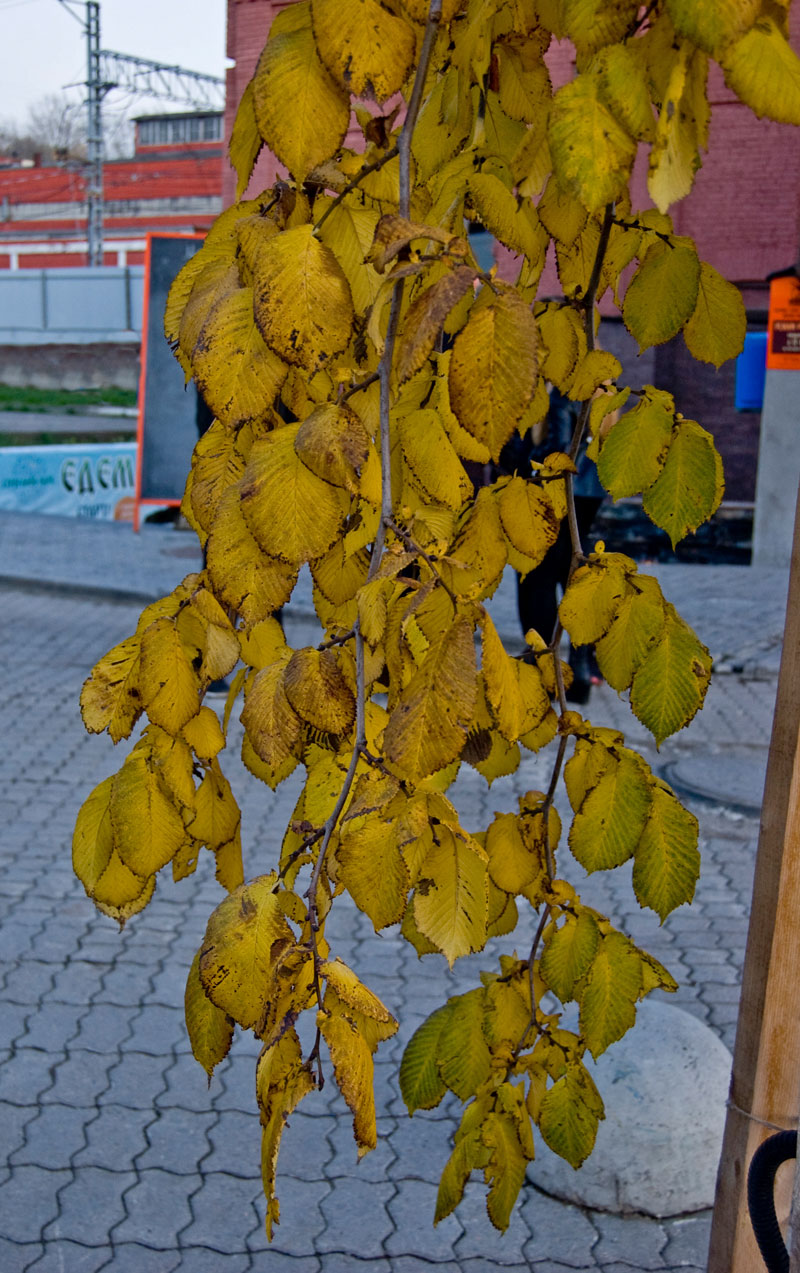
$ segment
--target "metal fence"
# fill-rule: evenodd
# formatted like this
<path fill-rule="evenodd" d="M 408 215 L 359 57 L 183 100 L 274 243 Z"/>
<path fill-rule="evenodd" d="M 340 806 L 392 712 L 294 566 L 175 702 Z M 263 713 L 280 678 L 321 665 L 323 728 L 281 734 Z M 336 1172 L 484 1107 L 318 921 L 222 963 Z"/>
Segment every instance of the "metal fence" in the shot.
<path fill-rule="evenodd" d="M 0 345 L 74 344 L 138 342 L 141 336 L 144 275 L 144 266 L 110 267 L 69 267 L 50 269 L 30 269 L 0 272 Z"/>

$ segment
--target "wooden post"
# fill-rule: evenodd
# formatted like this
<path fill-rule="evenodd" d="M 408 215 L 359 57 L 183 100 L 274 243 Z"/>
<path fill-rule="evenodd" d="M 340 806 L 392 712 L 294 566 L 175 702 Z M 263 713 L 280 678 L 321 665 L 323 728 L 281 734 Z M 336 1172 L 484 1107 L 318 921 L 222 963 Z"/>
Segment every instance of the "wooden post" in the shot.
<path fill-rule="evenodd" d="M 754 1239 L 747 1210 L 746 1177 L 752 1154 L 772 1130 L 768 1124 L 795 1129 L 800 1101 L 800 750 L 800 500 L 796 514 L 785 631 L 763 804 L 727 1118 L 718 1177 L 707 1273 L 756 1273 L 764 1267 Z"/>

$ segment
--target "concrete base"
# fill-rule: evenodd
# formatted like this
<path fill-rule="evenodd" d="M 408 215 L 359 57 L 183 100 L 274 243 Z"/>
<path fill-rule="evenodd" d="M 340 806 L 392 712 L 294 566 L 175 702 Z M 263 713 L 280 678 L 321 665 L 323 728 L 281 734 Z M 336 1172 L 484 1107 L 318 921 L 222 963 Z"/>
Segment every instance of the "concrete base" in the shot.
<path fill-rule="evenodd" d="M 636 1026 L 600 1057 L 592 1072 L 606 1107 L 606 1119 L 600 1124 L 594 1153 L 577 1172 L 536 1139 L 536 1159 L 528 1169 L 528 1180 L 551 1196 L 599 1210 L 621 1213 L 639 1213 L 660 1218 L 702 1210 L 713 1204 L 731 1069 L 731 1054 L 709 1027 L 684 1010 L 660 1001 L 644 1001 L 638 1008 Z"/>

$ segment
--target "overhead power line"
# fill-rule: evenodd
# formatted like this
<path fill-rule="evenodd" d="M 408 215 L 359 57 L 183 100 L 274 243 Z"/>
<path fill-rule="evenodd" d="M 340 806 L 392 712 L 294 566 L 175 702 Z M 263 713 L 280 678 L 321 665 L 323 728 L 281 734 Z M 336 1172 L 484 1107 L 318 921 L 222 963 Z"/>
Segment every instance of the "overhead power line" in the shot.
<path fill-rule="evenodd" d="M 100 76 L 107 88 L 120 88 L 183 104 L 195 109 L 221 110 L 224 106 L 224 82 L 222 78 L 134 56 L 102 49 L 100 55 Z"/>

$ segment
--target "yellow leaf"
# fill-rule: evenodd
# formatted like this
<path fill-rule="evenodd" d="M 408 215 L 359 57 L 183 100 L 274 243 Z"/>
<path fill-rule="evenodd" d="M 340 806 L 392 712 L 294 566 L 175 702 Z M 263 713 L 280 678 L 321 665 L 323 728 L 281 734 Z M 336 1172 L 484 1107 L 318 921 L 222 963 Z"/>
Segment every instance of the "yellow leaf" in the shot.
<path fill-rule="evenodd" d="M 540 52 L 533 41 L 523 40 L 516 44 L 498 43 L 493 47 L 498 61 L 498 94 L 500 103 L 505 113 L 513 119 L 532 124 L 549 103 L 551 92 L 549 76 Z"/>
<path fill-rule="evenodd" d="M 113 777 L 109 777 L 95 788 L 82 806 L 77 817 L 72 842 L 72 862 L 75 873 L 83 885 L 89 897 L 112 904 L 123 905 L 137 898 L 145 888 L 146 878 L 133 872 L 124 865 L 114 847 L 110 815 L 110 801 Z"/>
<path fill-rule="evenodd" d="M 344 495 L 312 473 L 296 454 L 295 444 L 300 424 L 282 426 L 253 445 L 242 485 L 241 508 L 246 523 L 260 548 L 270 556 L 281 558 L 294 566 L 324 555 L 337 537 L 348 505 Z"/>
<path fill-rule="evenodd" d="M 357 495 L 360 489 L 361 474 L 371 450 L 371 439 L 359 416 L 345 404 L 324 403 L 315 408 L 300 426 L 295 439 L 295 452 L 310 471 L 323 480 Z"/>
<path fill-rule="evenodd" d="M 618 751 L 617 763 L 601 775 L 596 785 L 587 794 L 574 818 L 569 834 L 569 846 L 575 858 L 588 872 L 610 869 L 627 861 L 633 854 L 648 818 L 652 799 L 652 789 L 638 757 L 623 748 Z"/>
<path fill-rule="evenodd" d="M 602 99 L 626 130 L 636 141 L 653 142 L 655 134 L 653 112 L 643 59 L 637 54 L 636 41 L 630 41 L 624 44 L 618 43 L 606 47 L 598 54 L 595 65 L 599 78 L 599 92 Z"/>
<path fill-rule="evenodd" d="M 301 721 L 288 702 L 284 686 L 284 672 L 288 659 L 288 651 L 286 656 L 258 672 L 246 693 L 241 719 L 257 755 L 273 770 L 281 769 L 293 757 L 298 757 L 303 731 Z"/>
<path fill-rule="evenodd" d="M 556 517 L 552 505 L 540 487 L 534 483 L 517 476 L 512 478 L 499 490 L 498 505 L 503 530 L 510 546 L 529 560 L 528 570 L 539 564 L 557 538 L 560 524 Z"/>
<path fill-rule="evenodd" d="M 707 649 L 680 617 L 671 605 L 666 604 L 664 629 L 660 638 L 650 649 L 635 675 L 631 687 L 631 707 L 635 715 L 653 734 L 658 745 L 667 737 L 689 723 L 702 705 L 710 678 L 711 659 Z"/>
<path fill-rule="evenodd" d="M 233 1037 L 233 1023 L 227 1015 L 212 1003 L 205 993 L 200 978 L 199 969 L 200 951 L 195 956 L 187 978 L 184 1000 L 186 1025 L 194 1057 L 203 1067 L 210 1079 L 216 1066 L 227 1056 Z"/>
<path fill-rule="evenodd" d="M 530 309 L 516 293 L 509 289 L 472 312 L 469 320 L 455 341 L 449 368 L 449 388 L 452 408 L 461 425 L 490 451 L 492 458 L 496 460 L 532 398 L 537 379 L 537 326 Z"/>
<path fill-rule="evenodd" d="M 319 58 L 311 27 L 311 8 L 307 0 L 292 5 L 289 18 L 282 11 L 273 23 L 268 41 L 259 60 L 253 81 L 255 115 L 260 133 L 269 147 L 299 183 L 317 166 L 334 155 L 344 140 L 350 117 L 349 96 L 330 75 Z"/>
<path fill-rule="evenodd" d="M 146 753 L 134 750 L 114 779 L 111 787 L 110 816 L 114 845 L 125 865 L 139 876 L 151 876 L 169 862 L 185 839 L 184 825 L 179 813 L 164 793 Z"/>
<path fill-rule="evenodd" d="M 236 198 L 241 199 L 246 190 L 257 159 L 263 145 L 263 140 L 259 131 L 255 111 L 254 85 L 252 79 L 245 89 L 236 112 L 228 147 L 231 163 L 237 174 Z"/>
<path fill-rule="evenodd" d="M 482 488 L 463 519 L 451 547 L 448 560 L 440 566 L 443 576 L 452 590 L 463 595 L 469 593 L 479 599 L 492 593 L 500 580 L 507 561 L 507 551 L 496 500 L 489 489 Z"/>
<path fill-rule="evenodd" d="M 508 657 L 489 614 L 484 613 L 481 618 L 482 634 L 482 668 L 487 700 L 500 732 L 511 742 L 516 741 L 523 729 L 526 713 L 521 699 L 519 661 Z"/>
<path fill-rule="evenodd" d="M 572 307 L 549 304 L 537 318 L 543 345 L 541 367 L 542 376 L 551 381 L 561 390 L 565 392 L 579 358 L 584 355 L 586 348 L 585 336 L 581 328 L 580 320 Z"/>
<path fill-rule="evenodd" d="M 677 240 L 675 246 L 659 242 L 650 248 L 627 288 L 623 306 L 623 318 L 625 325 L 638 342 L 640 351 L 667 341 L 676 335 L 694 312 L 698 298 L 700 275 L 700 264 L 694 244 L 687 240 Z"/>
<path fill-rule="evenodd" d="M 567 1067 L 566 1073 L 546 1092 L 541 1104 L 539 1126 L 543 1138 L 550 1148 L 577 1169 L 588 1157 L 594 1147 L 598 1123 L 598 1115 L 592 1101 L 587 1100 L 585 1089 L 578 1076 L 580 1071 L 586 1072 L 580 1064 L 573 1064 Z"/>
<path fill-rule="evenodd" d="M 230 606 L 250 625 L 265 619 L 289 600 L 298 574 L 297 568 L 264 553 L 254 538 L 244 519 L 241 507 L 241 489 L 237 486 L 226 490 L 220 500 L 207 545 L 207 568 L 215 591 L 221 601 Z"/>
<path fill-rule="evenodd" d="M 445 956 L 451 966 L 458 957 L 482 949 L 486 941 L 487 899 L 486 854 L 473 839 L 456 834 L 450 827 L 443 824 L 437 827 L 434 842 L 426 857 L 422 874 L 417 881 L 414 896 L 414 918 L 419 929 Z"/>
<path fill-rule="evenodd" d="M 299 756 L 295 751 L 284 755 L 273 764 L 267 763 L 256 752 L 247 733 L 244 733 L 241 747 L 242 762 L 253 776 L 264 782 L 273 790 L 293 772 L 299 763 Z"/>
<path fill-rule="evenodd" d="M 334 1069 L 335 1080 L 353 1115 L 353 1126 L 359 1159 L 377 1145 L 377 1138 L 373 1086 L 374 1069 L 371 1051 L 352 1016 L 341 1012 L 325 1011 L 324 1007 L 317 1013 L 317 1025 L 329 1049 Z"/>
<path fill-rule="evenodd" d="M 486 850 L 489 858 L 488 871 L 493 882 L 507 893 L 520 894 L 542 871 L 542 862 L 540 856 L 530 850 L 522 836 L 518 820 L 513 813 L 497 814 L 487 830 L 486 841 Z"/>
<path fill-rule="evenodd" d="M 720 59 L 727 85 L 760 117 L 767 117 L 782 123 L 800 125 L 800 61 L 775 21 L 767 16 L 761 16 L 744 36 L 728 48 Z"/>
<path fill-rule="evenodd" d="M 298 716 L 313 728 L 330 734 L 345 735 L 351 729 L 355 719 L 355 699 L 331 650 L 318 651 L 310 647 L 294 652 L 285 668 L 283 683 L 287 700 Z"/>
<path fill-rule="evenodd" d="M 188 379 L 191 374 L 191 360 L 204 323 L 211 309 L 223 298 L 237 291 L 241 286 L 239 266 L 235 258 L 235 243 L 226 244 L 225 254 L 212 255 L 209 260 L 203 260 L 203 268 L 197 277 L 181 315 L 176 354 L 186 370 Z M 202 249 L 196 256 L 203 257 Z"/>
<path fill-rule="evenodd" d="M 271 1046 L 265 1046 L 258 1059 L 256 1070 L 256 1093 L 262 1129 L 261 1164 L 263 1189 L 267 1200 L 266 1227 L 268 1239 L 272 1240 L 274 1223 L 279 1223 L 279 1204 L 274 1192 L 277 1159 L 282 1135 L 289 1116 L 307 1093 L 314 1089 L 315 1082 L 308 1065 L 303 1063 L 300 1044 L 295 1029 L 291 1028 Z"/>
<path fill-rule="evenodd" d="M 552 174 L 548 179 L 544 192 L 537 206 L 539 217 L 547 232 L 560 243 L 570 246 L 583 230 L 588 219 L 588 211 L 574 195 L 561 187 Z M 545 311 L 553 317 L 564 313 L 560 308 L 550 307 Z"/>
<path fill-rule="evenodd" d="M 575 44 L 579 54 L 591 54 L 607 45 L 617 45 L 627 36 L 635 25 L 639 6 L 637 0 L 592 0 L 562 0 L 561 4 L 565 34 Z"/>
<path fill-rule="evenodd" d="M 642 981 L 642 969 L 641 960 L 629 940 L 618 933 L 612 932 L 603 938 L 590 968 L 580 1002 L 580 1027 L 594 1060 L 614 1042 L 621 1038 L 634 1024 L 636 1014 L 635 1005 L 641 991 Z"/>
<path fill-rule="evenodd" d="M 660 785 L 654 789 L 651 811 L 634 855 L 633 887 L 640 904 L 654 910 L 663 921 L 673 909 L 692 900 L 700 870 L 700 856 L 698 850 L 698 823 L 694 815 L 684 808 L 668 788 Z"/>
<path fill-rule="evenodd" d="M 596 561 L 592 561 L 581 567 L 573 574 L 559 607 L 559 616 L 574 645 L 593 644 L 608 632 L 621 603 L 629 590 L 628 573 L 620 562 L 613 561 L 606 565 L 602 556 Z"/>
<path fill-rule="evenodd" d="M 697 307 L 683 328 L 684 341 L 695 359 L 707 362 L 718 368 L 727 360 L 737 356 L 743 349 L 747 323 L 746 313 L 742 296 L 738 288 L 726 280 L 709 264 L 701 262 Z"/>
<path fill-rule="evenodd" d="M 521 1143 L 519 1129 L 512 1118 L 495 1111 L 490 1114 L 482 1127 L 482 1141 L 490 1151 L 490 1157 L 484 1171 L 489 1188 L 487 1199 L 487 1213 L 494 1227 L 501 1232 L 505 1232 L 510 1222 L 513 1209 L 523 1184 L 528 1163 L 534 1154 L 525 1154 Z M 527 1123 L 527 1112 L 523 1112 Z"/>
<path fill-rule="evenodd" d="M 401 88 L 410 71 L 415 53 L 415 36 L 413 30 L 403 19 L 388 12 L 373 0 L 312 0 L 312 16 L 315 41 L 322 61 L 341 88 L 356 97 L 367 97 L 383 103 Z"/>
<path fill-rule="evenodd" d="M 203 706 L 198 714 L 183 727 L 183 736 L 198 758 L 205 761 L 211 761 L 225 745 L 225 741 L 217 715 L 210 707 Z"/>
<path fill-rule="evenodd" d="M 591 349 L 577 365 L 568 390 L 568 397 L 574 401 L 583 401 L 591 398 L 602 385 L 609 381 L 614 381 L 622 372 L 622 367 L 618 359 L 607 351 Z"/>
<path fill-rule="evenodd" d="M 288 373 L 288 365 L 265 344 L 254 318 L 252 287 L 236 289 L 217 301 L 203 324 L 191 356 L 193 369 L 198 387 L 213 414 L 230 429 L 239 429 L 243 424 L 266 420 Z"/>
<path fill-rule="evenodd" d="M 172 803 L 184 810 L 189 810 L 194 808 L 195 789 L 193 774 L 193 759 L 190 747 L 182 736 L 174 737 L 156 726 L 151 725 L 146 728 L 144 736 L 154 769 Z"/>
<path fill-rule="evenodd" d="M 634 676 L 652 646 L 661 636 L 665 621 L 664 603 L 660 587 L 654 578 L 636 574 L 629 578 L 630 590 L 620 603 L 610 628 L 595 646 L 595 653 L 604 679 L 619 693 L 630 687 Z"/>
<path fill-rule="evenodd" d="M 667 532 L 674 547 L 679 540 L 710 518 L 719 506 L 724 490 L 721 461 L 710 434 L 693 421 L 681 420 L 676 424 L 664 465 L 655 482 L 643 494 L 643 508 L 651 520 Z"/>
<path fill-rule="evenodd" d="M 469 196 L 480 221 L 493 236 L 514 252 L 525 256 L 536 263 L 547 246 L 542 239 L 541 229 L 535 209 L 528 199 L 519 201 L 500 179 L 489 172 L 475 172 L 468 180 Z"/>
<path fill-rule="evenodd" d="M 117 922 L 121 929 L 129 918 L 135 914 L 139 913 L 147 906 L 153 895 L 155 888 L 155 876 L 150 876 L 145 881 L 141 893 L 134 899 L 123 904 L 101 901 L 96 896 L 94 900 L 97 909 Z"/>
<path fill-rule="evenodd" d="M 195 798 L 195 815 L 188 827 L 193 838 L 212 849 L 216 849 L 233 839 L 241 820 L 241 814 L 229 784 L 219 768 L 218 762 L 214 761 L 198 787 Z"/>
<path fill-rule="evenodd" d="M 114 743 L 128 736 L 142 711 L 139 683 L 140 666 L 139 661 L 140 644 L 137 636 L 128 638 L 115 647 L 100 660 L 83 686 L 80 698 L 81 713 L 85 727 L 90 733 L 98 733 L 107 728 Z"/>
<path fill-rule="evenodd" d="M 227 431 L 222 423 L 215 421 L 203 435 L 194 450 L 189 498 L 195 519 L 204 530 L 211 531 L 223 496 L 229 488 L 236 485 L 242 476 L 245 468 L 245 461 L 237 443 L 236 435 Z"/>
<path fill-rule="evenodd" d="M 314 235 L 311 224 L 287 230 L 267 241 L 259 255 L 254 273 L 254 306 L 255 320 L 267 344 L 284 361 L 310 372 L 327 363 L 346 348 L 350 338 L 354 315 L 350 289 L 345 275 L 332 251 Z"/>
<path fill-rule="evenodd" d="M 441 634 L 422 664 L 405 689 L 390 716 L 384 736 L 384 753 L 389 764 L 405 777 L 423 778 L 442 768 L 458 756 L 464 744 L 476 698 L 476 662 L 471 626 L 461 617 Z"/>
<path fill-rule="evenodd" d="M 372 242 L 378 219 L 378 212 L 346 197 L 333 208 L 319 227 L 319 237 L 333 252 L 349 283 L 354 308 L 357 314 L 362 315 L 372 306 L 381 288 L 381 279 L 373 267 L 364 261 Z M 318 204 L 324 209 L 321 199 L 315 202 L 315 213 Z"/>
<path fill-rule="evenodd" d="M 655 391 L 642 398 L 634 409 L 626 413 L 613 425 L 603 441 L 597 463 L 598 473 L 603 484 L 615 500 L 642 492 L 654 483 L 663 467 L 673 435 L 674 405 L 670 395 Z"/>
<path fill-rule="evenodd" d="M 141 686 L 142 700 L 151 721 L 170 733 L 177 734 L 198 711 L 200 706 L 198 678 L 184 648 L 175 625 L 169 618 L 161 618 L 150 624 L 141 635 Z"/>
<path fill-rule="evenodd" d="M 699 149 L 704 142 L 708 109 L 706 95 L 707 61 L 706 55 L 686 42 L 680 42 L 677 57 L 672 66 L 662 104 L 649 161 L 648 191 L 653 201 L 662 213 L 674 202 L 686 196 L 691 190 L 696 172 L 701 163 Z M 699 107 L 701 114 L 699 120 L 695 113 L 695 106 Z"/>
<path fill-rule="evenodd" d="M 397 344 L 396 374 L 400 385 L 421 370 L 432 352 L 447 316 L 458 302 L 471 291 L 475 274 L 471 266 L 459 265 L 419 294 L 413 301 L 406 314 Z"/>
<path fill-rule="evenodd" d="M 281 907 L 276 887 L 276 875 L 272 873 L 243 884 L 221 902 L 210 916 L 199 958 L 200 979 L 205 993 L 212 1002 L 245 1029 L 257 1029 L 270 991 L 272 966 L 281 941 L 292 941 L 292 934 Z"/>
<path fill-rule="evenodd" d="M 410 882 L 409 872 L 398 848 L 393 824 L 377 818 L 367 819 L 361 826 L 351 826 L 346 820 L 341 830 L 339 844 L 336 851 L 337 877 L 351 895 L 359 908 L 368 916 L 377 931 L 387 926 L 401 921 L 405 910 Z"/>
<path fill-rule="evenodd" d="M 323 961 L 320 965 L 320 974 L 334 991 L 339 999 L 350 1009 L 390 1028 L 390 1034 L 397 1030 L 397 1023 L 389 1011 L 378 998 L 341 959 L 337 958 L 331 961 Z"/>
<path fill-rule="evenodd" d="M 759 0 L 667 0 L 666 8 L 678 35 L 698 46 L 719 60 L 719 54 L 730 45 L 741 38 L 758 17 L 761 6 Z"/>
<path fill-rule="evenodd" d="M 403 416 L 399 422 L 398 429 L 403 456 L 416 480 L 431 499 L 455 510 L 460 510 L 461 506 L 472 493 L 472 486 L 460 460 L 435 411 L 426 408 Z"/>
<path fill-rule="evenodd" d="M 548 131 L 548 139 L 554 170 L 562 187 L 572 191 L 592 214 L 618 198 L 628 180 L 636 153 L 636 143 L 601 100 L 598 76 L 586 72 L 557 91 L 552 102 Z"/>

